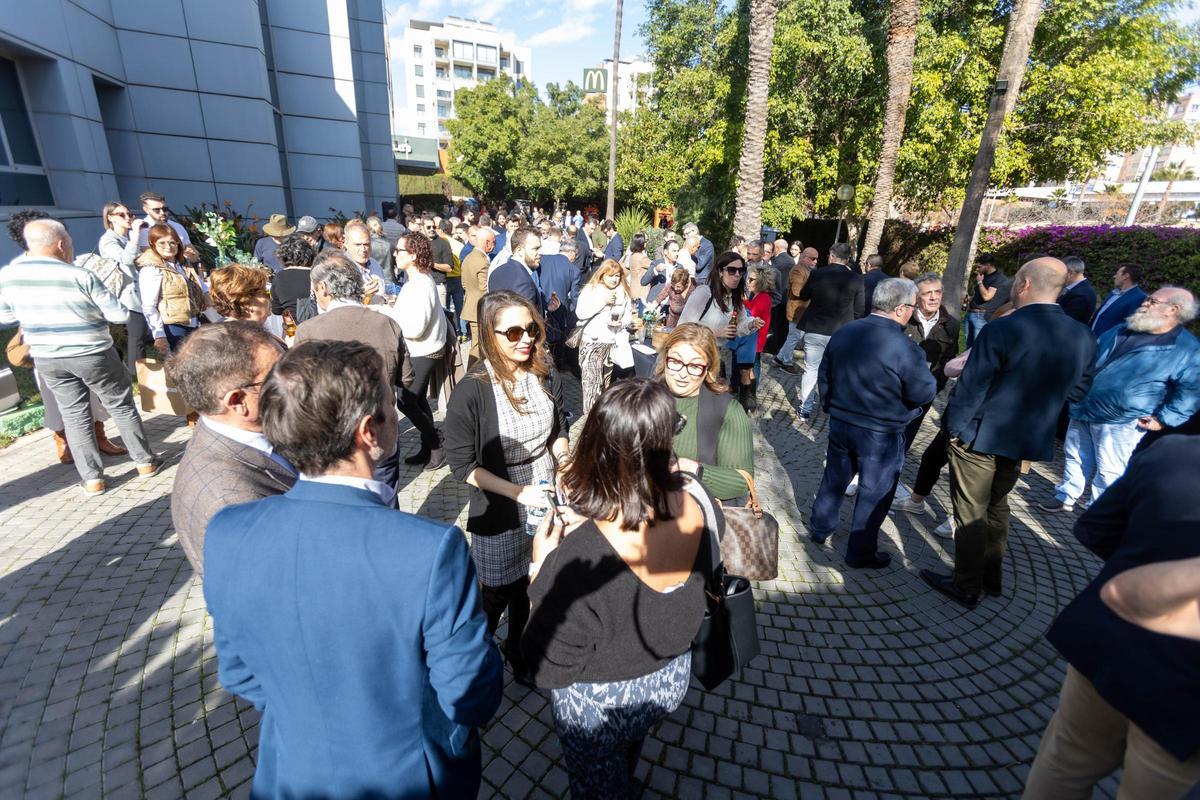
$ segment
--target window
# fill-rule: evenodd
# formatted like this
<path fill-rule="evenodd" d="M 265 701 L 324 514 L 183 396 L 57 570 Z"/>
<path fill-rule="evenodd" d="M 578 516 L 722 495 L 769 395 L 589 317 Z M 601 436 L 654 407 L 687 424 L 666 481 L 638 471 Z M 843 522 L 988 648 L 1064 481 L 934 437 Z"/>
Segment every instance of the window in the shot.
<path fill-rule="evenodd" d="M 424 77 L 424 69 L 423 65 L 418 64 L 414 66 L 414 73 L 416 77 Z"/>
<path fill-rule="evenodd" d="M 474 46 L 472 43 L 453 41 L 453 54 L 455 59 L 468 60 L 474 60 Z"/>
<path fill-rule="evenodd" d="M 486 81 L 494 79 L 496 75 L 495 71 L 493 70 L 478 69 L 477 76 L 479 81 Z"/>
<path fill-rule="evenodd" d="M 500 70 L 506 70 L 510 69 L 510 58 L 507 56 L 501 56 L 499 63 Z"/>
<path fill-rule="evenodd" d="M 417 128 L 418 136 L 426 136 L 426 123 L 418 123 Z"/>
<path fill-rule="evenodd" d="M 423 47 L 420 45 L 413 45 L 413 57 L 419 59 L 423 57 Z"/>
<path fill-rule="evenodd" d="M 443 124 L 439 123 L 438 126 L 438 130 L 439 136 L 444 137 L 448 137 L 448 132 L 446 128 Z"/>
<path fill-rule="evenodd" d="M 454 67 L 454 76 L 458 78 L 469 79 L 474 79 L 474 74 L 471 67 L 456 64 Z"/>
<path fill-rule="evenodd" d="M 437 114 L 439 118 L 448 118 L 451 114 L 451 107 L 449 102 L 437 102 Z"/>
<path fill-rule="evenodd" d="M 47 177 L 43 168 L 14 61 L 0 57 L 0 206 L 53 206 L 54 202 Z"/>
<path fill-rule="evenodd" d="M 426 104 L 422 103 L 418 103 L 416 106 L 416 113 L 425 113 L 426 109 Z"/>
<path fill-rule="evenodd" d="M 435 69 L 435 77 L 438 78 L 444 79 L 448 77 L 448 73 L 445 67 L 437 66 Z"/>
<path fill-rule="evenodd" d="M 514 73 L 517 75 L 521 75 L 523 71 L 523 67 L 522 62 L 516 59 Z"/>
<path fill-rule="evenodd" d="M 417 84 L 415 87 L 415 96 L 418 98 L 425 98 L 425 87 L 421 84 Z"/>
<path fill-rule="evenodd" d="M 448 90 L 443 90 L 439 89 L 437 92 L 437 99 L 451 99 L 451 92 Z"/>
<path fill-rule="evenodd" d="M 446 51 L 444 47 L 438 46 L 435 49 L 435 59 L 446 59 Z"/>
<path fill-rule="evenodd" d="M 497 63 L 497 48 L 493 46 L 478 45 L 476 49 L 477 61 L 481 63 L 493 65 Z"/>

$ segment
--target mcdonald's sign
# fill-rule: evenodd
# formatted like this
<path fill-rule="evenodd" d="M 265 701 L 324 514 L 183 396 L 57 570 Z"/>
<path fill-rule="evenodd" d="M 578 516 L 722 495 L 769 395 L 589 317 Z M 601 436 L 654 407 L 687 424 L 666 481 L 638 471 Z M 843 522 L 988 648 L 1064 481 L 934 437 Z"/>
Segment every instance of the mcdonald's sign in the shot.
<path fill-rule="evenodd" d="M 590 69 L 585 69 L 583 73 L 583 91 L 585 94 L 598 93 L 607 93 L 608 87 L 608 71 L 603 68 L 594 68 Z"/>

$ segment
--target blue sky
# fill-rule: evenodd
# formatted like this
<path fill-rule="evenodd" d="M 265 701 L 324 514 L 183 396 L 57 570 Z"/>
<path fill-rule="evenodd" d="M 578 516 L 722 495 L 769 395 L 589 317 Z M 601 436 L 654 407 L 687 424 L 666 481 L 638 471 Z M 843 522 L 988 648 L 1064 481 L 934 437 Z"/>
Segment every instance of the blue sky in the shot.
<path fill-rule="evenodd" d="M 385 0 L 393 43 L 403 34 L 403 30 L 410 18 L 437 22 L 448 16 L 459 16 L 493 23 L 507 38 L 532 49 L 533 79 L 541 90 L 548 81 L 563 84 L 569 79 L 581 84 L 583 68 L 597 66 L 601 60 L 612 55 L 615 17 L 615 0 L 496 0 L 466 2 L 462 0 Z M 644 0 L 624 0 L 621 54 L 625 57 L 639 54 L 644 50 L 637 32 L 645 17 Z"/>

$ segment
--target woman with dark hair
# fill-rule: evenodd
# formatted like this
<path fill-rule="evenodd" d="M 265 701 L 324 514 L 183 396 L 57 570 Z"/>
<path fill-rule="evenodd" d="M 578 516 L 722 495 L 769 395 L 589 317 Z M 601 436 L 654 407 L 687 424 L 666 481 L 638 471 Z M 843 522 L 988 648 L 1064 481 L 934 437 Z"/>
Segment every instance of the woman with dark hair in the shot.
<path fill-rule="evenodd" d="M 680 323 L 695 322 L 709 328 L 716 337 L 724 358 L 727 354 L 732 362 L 732 351 L 726 351 L 725 345 L 731 340 L 757 332 L 764 324 L 762 320 L 750 314 L 748 309 L 744 307 L 747 269 L 745 258 L 735 251 L 726 251 L 717 258 L 708 276 L 706 284 L 700 285 L 691 293 L 680 317 Z M 731 375 L 731 370 L 727 369 L 724 374 Z"/>
<path fill-rule="evenodd" d="M 322 234 L 323 242 L 321 248 L 322 251 L 327 249 L 344 250 L 345 239 L 344 238 L 344 229 L 342 224 L 337 222 L 328 222 L 323 225 L 322 230 Z"/>
<path fill-rule="evenodd" d="M 227 319 L 247 321 L 264 325 L 270 315 L 270 292 L 267 286 L 270 276 L 269 267 L 260 267 L 243 264 L 228 264 L 213 272 L 210 278 L 210 299 L 213 309 Z"/>
<path fill-rule="evenodd" d="M 126 327 L 127 336 L 126 361 L 131 377 L 136 378 L 136 361 L 144 356 L 148 330 L 138 289 L 138 275 L 136 261 L 141 230 L 146 222 L 141 218 L 134 218 L 127 207 L 122 203 L 114 201 L 106 204 L 102 212 L 102 223 L 105 229 L 98 243 L 97 251 L 101 257 L 111 259 L 117 263 L 129 280 L 118 299 L 130 312 Z"/>
<path fill-rule="evenodd" d="M 199 325 L 199 316 L 207 307 L 207 288 L 195 269 L 181 260 L 183 247 L 180 238 L 169 224 L 159 223 L 150 227 L 148 234 L 148 247 L 136 261 L 139 268 L 139 286 L 143 311 L 156 348 L 163 354 L 176 348 L 181 341 Z"/>
<path fill-rule="evenodd" d="M 490 633 L 494 633 L 504 610 L 508 610 L 508 633 L 504 650 L 518 682 L 528 685 L 528 674 L 518 645 L 529 613 L 528 589 L 531 540 L 528 529 L 532 509 L 534 520 L 549 507 L 556 465 L 568 457 L 568 425 L 561 383 L 545 344 L 545 324 L 530 300 L 508 290 L 485 294 L 478 305 L 481 359 L 453 389 L 443 427 L 447 459 L 454 476 L 470 485 L 470 501 L 467 531 L 471 533 L 471 550 L 482 587 L 482 599 Z"/>
<path fill-rule="evenodd" d="M 679 458 L 696 462 L 696 473 L 707 490 L 720 500 L 731 500 L 748 494 L 748 484 L 738 470 L 754 475 L 752 430 L 749 419 L 741 405 L 733 402 L 728 384 L 719 378 L 717 341 L 710 329 L 695 323 L 686 323 L 675 328 L 668 336 L 660 350 L 661 356 L 656 365 L 656 375 L 676 399 L 676 408 L 686 421 L 673 443 Z"/>
<path fill-rule="evenodd" d="M 706 611 L 705 578 L 712 569 L 711 536 L 720 536 L 713 500 L 696 482 L 680 473 L 673 452 L 672 436 L 681 422 L 671 395 L 660 382 L 636 378 L 618 382 L 604 393 L 587 418 L 575 450 L 561 477 L 570 529 L 557 524 L 558 512 L 535 536 L 530 598 L 533 606 L 521 645 L 536 685 L 551 690 L 553 718 L 563 750 L 573 799 L 634 797 L 634 773 L 645 736 L 681 703 L 689 686 L 692 644 Z"/>
<path fill-rule="evenodd" d="M 421 444 L 418 452 L 404 459 L 407 465 L 423 464 L 427 470 L 438 469 L 446 463 L 445 454 L 428 399 L 429 385 L 436 367 L 440 363 L 447 344 L 447 317 L 440 302 L 436 284 L 432 277 L 434 266 L 431 244 L 423 235 L 409 234 L 397 240 L 392 261 L 397 273 L 407 277 L 392 307 L 385 307 L 385 312 L 400 325 L 413 370 L 413 383 L 401 391 L 400 408 L 421 434 Z"/>
<path fill-rule="evenodd" d="M 272 313 L 283 316 L 286 311 L 291 313 L 293 322 L 297 322 L 297 303 L 311 295 L 311 266 L 317 251 L 301 233 L 289 237 L 279 245 L 276 251 L 276 257 L 283 266 L 282 270 L 274 275 L 271 283 Z"/>

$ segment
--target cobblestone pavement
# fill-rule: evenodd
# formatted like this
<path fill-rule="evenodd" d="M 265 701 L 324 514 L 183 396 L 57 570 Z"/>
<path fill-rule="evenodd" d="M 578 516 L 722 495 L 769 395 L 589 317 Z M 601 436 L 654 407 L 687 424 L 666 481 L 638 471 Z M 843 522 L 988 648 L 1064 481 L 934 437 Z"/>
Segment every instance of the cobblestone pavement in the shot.
<path fill-rule="evenodd" d="M 694 690 L 646 745 L 640 772 L 649 797 L 726 798 L 1017 797 L 1063 679 L 1063 665 L 1042 635 L 1054 617 L 1099 568 L 1069 534 L 1075 516 L 1031 514 L 1031 504 L 1049 491 L 1060 464 L 1038 464 L 1013 493 L 1013 524 L 1003 594 L 964 614 L 925 587 L 917 570 L 950 561 L 953 544 L 931 533 L 949 506 L 944 478 L 934 498 L 935 517 L 897 516 L 885 524 L 882 547 L 894 555 L 892 566 L 880 572 L 846 571 L 841 560 L 845 527 L 823 548 L 805 538 L 805 521 L 820 477 L 824 450 L 823 418 L 810 431 L 795 422 L 797 379 L 777 371 L 764 375 L 755 463 L 765 506 L 781 524 L 781 576 L 756 588 L 763 653 L 741 677 L 708 694 Z M 168 492 L 189 431 L 174 417 L 149 418 L 149 435 L 170 462 L 156 478 L 140 480 L 127 460 L 109 459 L 110 492 L 96 500 L 82 497 L 73 468 L 55 463 L 47 433 L 25 437 L 0 454 L 0 786 L 8 797 L 205 798 L 248 795 L 257 731 L 257 714 L 221 690 L 204 599 L 171 529 Z M 484 732 L 484 797 L 561 797 L 567 785 L 545 695 L 508 682 L 500 713 Z M 464 522 L 467 495 L 445 469 L 404 474 L 403 510 Z M 931 418 L 911 454 L 903 478 L 912 481 L 920 453 L 934 431 Z M 407 431 L 400 447 L 415 450 L 415 432 Z M 1098 794 L 1113 795 L 1111 779 Z"/>

